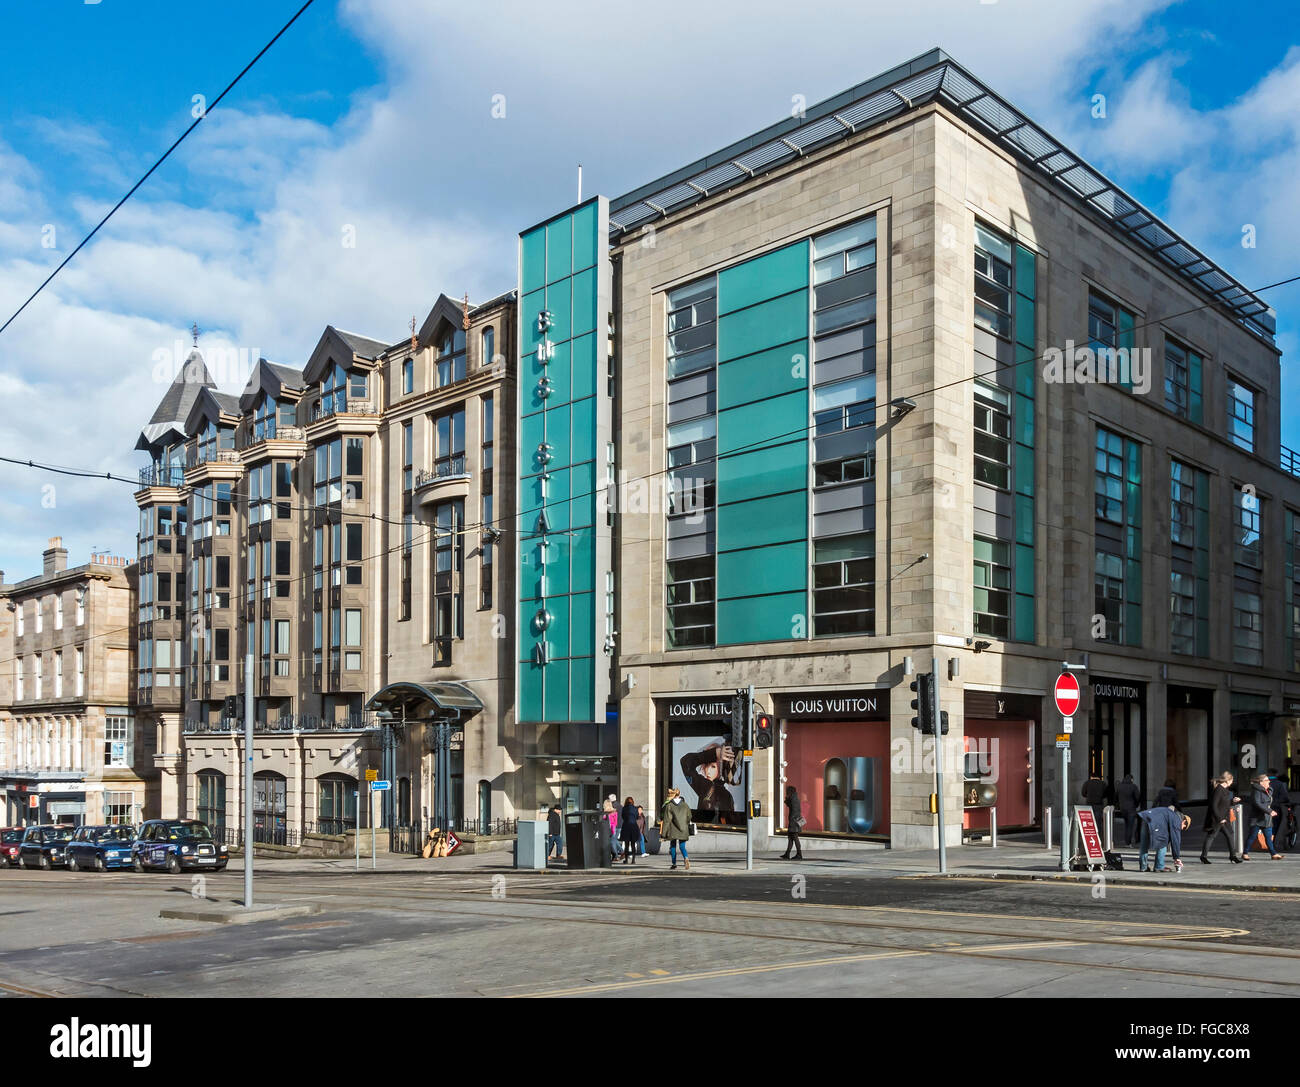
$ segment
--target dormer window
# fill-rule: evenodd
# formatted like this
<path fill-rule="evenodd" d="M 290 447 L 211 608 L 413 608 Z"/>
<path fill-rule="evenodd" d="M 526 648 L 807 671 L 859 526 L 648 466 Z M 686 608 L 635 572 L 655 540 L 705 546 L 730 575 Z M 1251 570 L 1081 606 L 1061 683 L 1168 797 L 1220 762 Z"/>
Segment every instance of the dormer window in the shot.
<path fill-rule="evenodd" d="M 252 436 L 254 441 L 266 438 L 274 438 L 276 433 L 278 410 L 278 403 L 274 398 L 263 394 L 255 411 Z"/>

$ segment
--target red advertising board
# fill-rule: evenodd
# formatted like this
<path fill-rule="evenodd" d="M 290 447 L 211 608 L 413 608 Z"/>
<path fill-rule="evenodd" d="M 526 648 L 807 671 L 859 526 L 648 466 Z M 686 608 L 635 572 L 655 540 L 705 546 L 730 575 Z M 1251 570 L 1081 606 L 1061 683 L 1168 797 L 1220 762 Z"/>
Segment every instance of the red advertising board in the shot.
<path fill-rule="evenodd" d="M 1103 847 L 1093 811 L 1090 807 L 1075 807 L 1075 817 L 1086 856 L 1090 863 L 1104 863 L 1105 859 Z"/>

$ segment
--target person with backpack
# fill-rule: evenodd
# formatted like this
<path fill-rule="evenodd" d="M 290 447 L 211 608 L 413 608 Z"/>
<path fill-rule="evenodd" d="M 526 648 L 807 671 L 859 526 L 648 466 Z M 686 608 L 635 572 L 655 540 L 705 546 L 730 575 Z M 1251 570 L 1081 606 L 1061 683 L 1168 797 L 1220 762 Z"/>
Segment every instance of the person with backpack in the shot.
<path fill-rule="evenodd" d="M 1207 810 L 1204 828 L 1205 834 L 1200 857 L 1201 862 L 1206 864 L 1213 863 L 1209 860 L 1208 853 L 1211 845 L 1220 833 L 1225 837 L 1232 863 L 1241 863 L 1243 858 L 1237 854 L 1232 831 L 1232 823 L 1235 818 L 1233 806 L 1240 801 L 1232 792 L 1233 776 L 1230 772 L 1225 772 L 1214 780 L 1214 788 Z"/>
<path fill-rule="evenodd" d="M 680 847 L 684 867 L 689 872 L 690 864 L 686 847 L 691 831 L 691 810 L 678 789 L 670 788 L 661 810 L 661 839 L 668 841 L 671 860 L 671 869 L 677 869 L 677 851 Z"/>
<path fill-rule="evenodd" d="M 1248 812 L 1242 858 L 1248 860 L 1252 844 L 1256 844 L 1257 836 L 1261 837 L 1273 860 L 1283 859 L 1281 854 L 1275 851 L 1273 836 L 1273 818 L 1276 814 L 1273 805 L 1268 774 L 1258 774 L 1252 781 L 1252 791 L 1248 803 Z"/>
<path fill-rule="evenodd" d="M 1138 818 L 1137 814 L 1141 807 L 1141 789 L 1134 781 L 1132 774 L 1126 774 L 1123 780 L 1116 788 L 1117 805 L 1124 822 L 1124 846 L 1131 846 L 1136 843 Z"/>
<path fill-rule="evenodd" d="M 787 846 L 785 852 L 781 855 L 782 859 L 791 859 L 791 848 L 796 852 L 793 859 L 802 860 L 802 854 L 800 838 L 800 832 L 805 822 L 801 814 L 801 803 L 795 785 L 787 785 L 784 803 L 787 808 Z"/>

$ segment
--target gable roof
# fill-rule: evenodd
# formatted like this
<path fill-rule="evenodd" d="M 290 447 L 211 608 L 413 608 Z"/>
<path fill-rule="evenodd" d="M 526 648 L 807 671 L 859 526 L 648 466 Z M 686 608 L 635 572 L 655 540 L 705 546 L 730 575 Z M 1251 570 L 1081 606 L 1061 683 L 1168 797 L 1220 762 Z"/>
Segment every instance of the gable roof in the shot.
<path fill-rule="evenodd" d="M 332 326 L 327 325 L 301 374 L 305 385 L 315 384 L 321 379 L 330 361 L 334 361 L 348 369 L 358 360 L 373 361 L 386 350 L 387 345 L 375 340 L 352 333 L 340 331 Z"/>
<path fill-rule="evenodd" d="M 265 392 L 278 400 L 286 390 L 300 395 L 305 386 L 302 373 L 292 367 L 271 363 L 262 357 L 253 369 L 248 382 L 238 400 L 239 407 L 242 412 L 247 412 L 253 409 L 261 393 Z"/>
<path fill-rule="evenodd" d="M 221 415 L 236 416 L 240 414 L 239 398 L 231 394 L 223 393 L 211 388 L 205 387 L 200 391 L 185 419 L 185 433 L 192 436 L 198 432 L 201 421 L 206 419 L 218 422 Z"/>

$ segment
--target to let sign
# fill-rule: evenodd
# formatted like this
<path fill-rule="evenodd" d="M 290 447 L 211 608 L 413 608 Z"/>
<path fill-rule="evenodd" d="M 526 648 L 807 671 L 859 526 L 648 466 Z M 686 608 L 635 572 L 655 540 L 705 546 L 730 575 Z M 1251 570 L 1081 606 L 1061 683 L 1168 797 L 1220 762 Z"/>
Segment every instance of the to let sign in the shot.
<path fill-rule="evenodd" d="M 1062 717 L 1069 718 L 1074 715 L 1079 706 L 1080 700 L 1080 685 L 1073 675 L 1068 672 L 1062 672 L 1055 681 L 1054 692 L 1055 704 Z"/>

